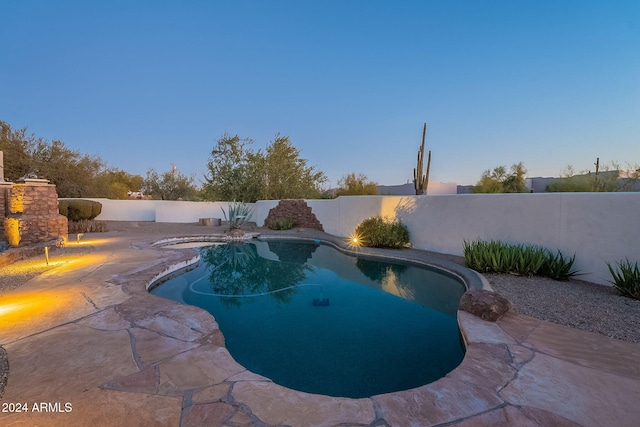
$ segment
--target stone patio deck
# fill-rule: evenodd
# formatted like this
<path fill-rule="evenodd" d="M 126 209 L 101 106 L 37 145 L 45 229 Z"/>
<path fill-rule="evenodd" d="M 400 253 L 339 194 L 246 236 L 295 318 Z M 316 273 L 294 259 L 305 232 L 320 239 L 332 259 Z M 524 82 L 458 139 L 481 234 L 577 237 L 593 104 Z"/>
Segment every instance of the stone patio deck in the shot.
<path fill-rule="evenodd" d="M 150 246 L 151 241 L 173 235 L 203 234 L 203 226 L 186 225 L 151 236 L 131 229 L 84 236 L 83 242 L 93 248 L 78 258 L 59 265 L 0 298 L 0 343 L 8 353 L 10 372 L 4 397 L 0 402 L 0 425 L 93 426 L 399 426 L 500 426 L 636 426 L 640 417 L 640 346 L 511 313 L 494 324 L 459 311 L 459 321 L 468 346 L 464 362 L 444 378 L 416 389 L 361 399 L 336 398 L 292 391 L 250 372 L 234 361 L 224 346 L 224 338 L 212 316 L 196 307 L 181 305 L 146 293 L 146 285 L 170 266 L 187 263 L 196 253 L 192 250 L 163 249 Z M 15 412 L 17 404 L 26 404 L 27 412 Z"/>

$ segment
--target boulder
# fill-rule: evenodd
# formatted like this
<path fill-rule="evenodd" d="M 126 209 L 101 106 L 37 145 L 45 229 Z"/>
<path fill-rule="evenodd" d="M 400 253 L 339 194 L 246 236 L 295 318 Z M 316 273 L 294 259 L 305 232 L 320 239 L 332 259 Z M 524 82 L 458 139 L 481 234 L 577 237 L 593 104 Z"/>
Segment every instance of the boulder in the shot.
<path fill-rule="evenodd" d="M 484 320 L 495 322 L 499 319 L 511 309 L 511 303 L 505 298 L 494 292 L 482 289 L 474 289 L 466 292 L 461 299 L 459 309 L 472 314 Z"/>

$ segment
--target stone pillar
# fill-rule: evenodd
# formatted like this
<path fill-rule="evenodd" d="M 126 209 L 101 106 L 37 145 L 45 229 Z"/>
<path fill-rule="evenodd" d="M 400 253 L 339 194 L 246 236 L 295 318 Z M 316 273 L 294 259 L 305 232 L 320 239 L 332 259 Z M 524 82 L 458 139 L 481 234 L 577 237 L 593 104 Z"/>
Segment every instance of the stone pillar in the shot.
<path fill-rule="evenodd" d="M 0 180 L 0 220 L 4 221 L 4 219 L 8 214 L 9 195 L 12 187 L 12 183 Z M 0 240 L 5 241 L 6 237 L 3 225 L 0 229 Z"/>
<path fill-rule="evenodd" d="M 68 233 L 67 218 L 59 214 L 57 196 L 55 185 L 51 185 L 48 180 L 38 179 L 26 179 L 12 185 L 9 193 L 4 215 L 4 228 L 5 238 L 10 245 L 15 247 L 54 240 L 60 238 L 67 239 Z"/>

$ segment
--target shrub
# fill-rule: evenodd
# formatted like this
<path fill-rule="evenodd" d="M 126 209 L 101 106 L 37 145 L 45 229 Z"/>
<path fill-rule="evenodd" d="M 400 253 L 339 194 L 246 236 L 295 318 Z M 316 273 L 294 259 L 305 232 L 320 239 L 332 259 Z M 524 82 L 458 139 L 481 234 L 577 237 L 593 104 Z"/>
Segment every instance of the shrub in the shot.
<path fill-rule="evenodd" d="M 66 216 L 69 221 L 92 220 L 100 214 L 102 209 L 102 204 L 96 201 L 77 199 L 71 199 L 67 200 L 60 200 L 58 204 L 59 214 Z"/>
<path fill-rule="evenodd" d="M 578 274 L 577 270 L 571 270 L 576 257 L 566 258 L 559 250 L 555 254 L 547 249 L 535 245 L 509 244 L 499 241 L 484 241 L 480 240 L 469 242 L 464 240 L 464 257 L 466 266 L 477 271 L 492 273 L 505 273 L 530 276 L 535 275 L 547 276 L 556 280 L 566 280 L 573 276 Z"/>
<path fill-rule="evenodd" d="M 617 263 L 617 267 L 615 270 L 607 261 L 607 265 L 614 280 L 611 282 L 616 289 L 621 295 L 640 300 L 640 270 L 637 262 L 633 264 L 627 259 Z"/>
<path fill-rule="evenodd" d="M 293 228 L 295 224 L 293 220 L 289 218 L 284 217 L 280 217 L 270 221 L 268 227 L 274 230 L 289 230 Z"/>
<path fill-rule="evenodd" d="M 83 233 L 98 232 L 107 232 L 108 230 L 107 224 L 103 221 L 87 220 L 82 220 L 78 221 L 68 221 L 68 233 L 71 234 Z"/>
<path fill-rule="evenodd" d="M 409 242 L 409 232 L 406 226 L 399 221 L 390 221 L 380 216 L 367 218 L 357 226 L 355 232 L 364 246 L 386 248 L 400 248 L 408 246 Z"/>

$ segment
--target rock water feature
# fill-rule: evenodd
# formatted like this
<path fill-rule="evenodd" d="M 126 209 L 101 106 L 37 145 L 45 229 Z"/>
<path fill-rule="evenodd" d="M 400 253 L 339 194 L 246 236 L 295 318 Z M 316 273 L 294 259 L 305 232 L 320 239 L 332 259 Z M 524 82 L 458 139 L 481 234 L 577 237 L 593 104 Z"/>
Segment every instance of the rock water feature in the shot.
<path fill-rule="evenodd" d="M 312 211 L 311 207 L 308 206 L 305 200 L 299 199 L 284 199 L 279 201 L 278 205 L 270 210 L 266 219 L 265 220 L 265 226 L 272 227 L 278 219 L 288 219 L 292 221 L 294 227 L 307 228 L 323 231 L 323 226 Z"/>

